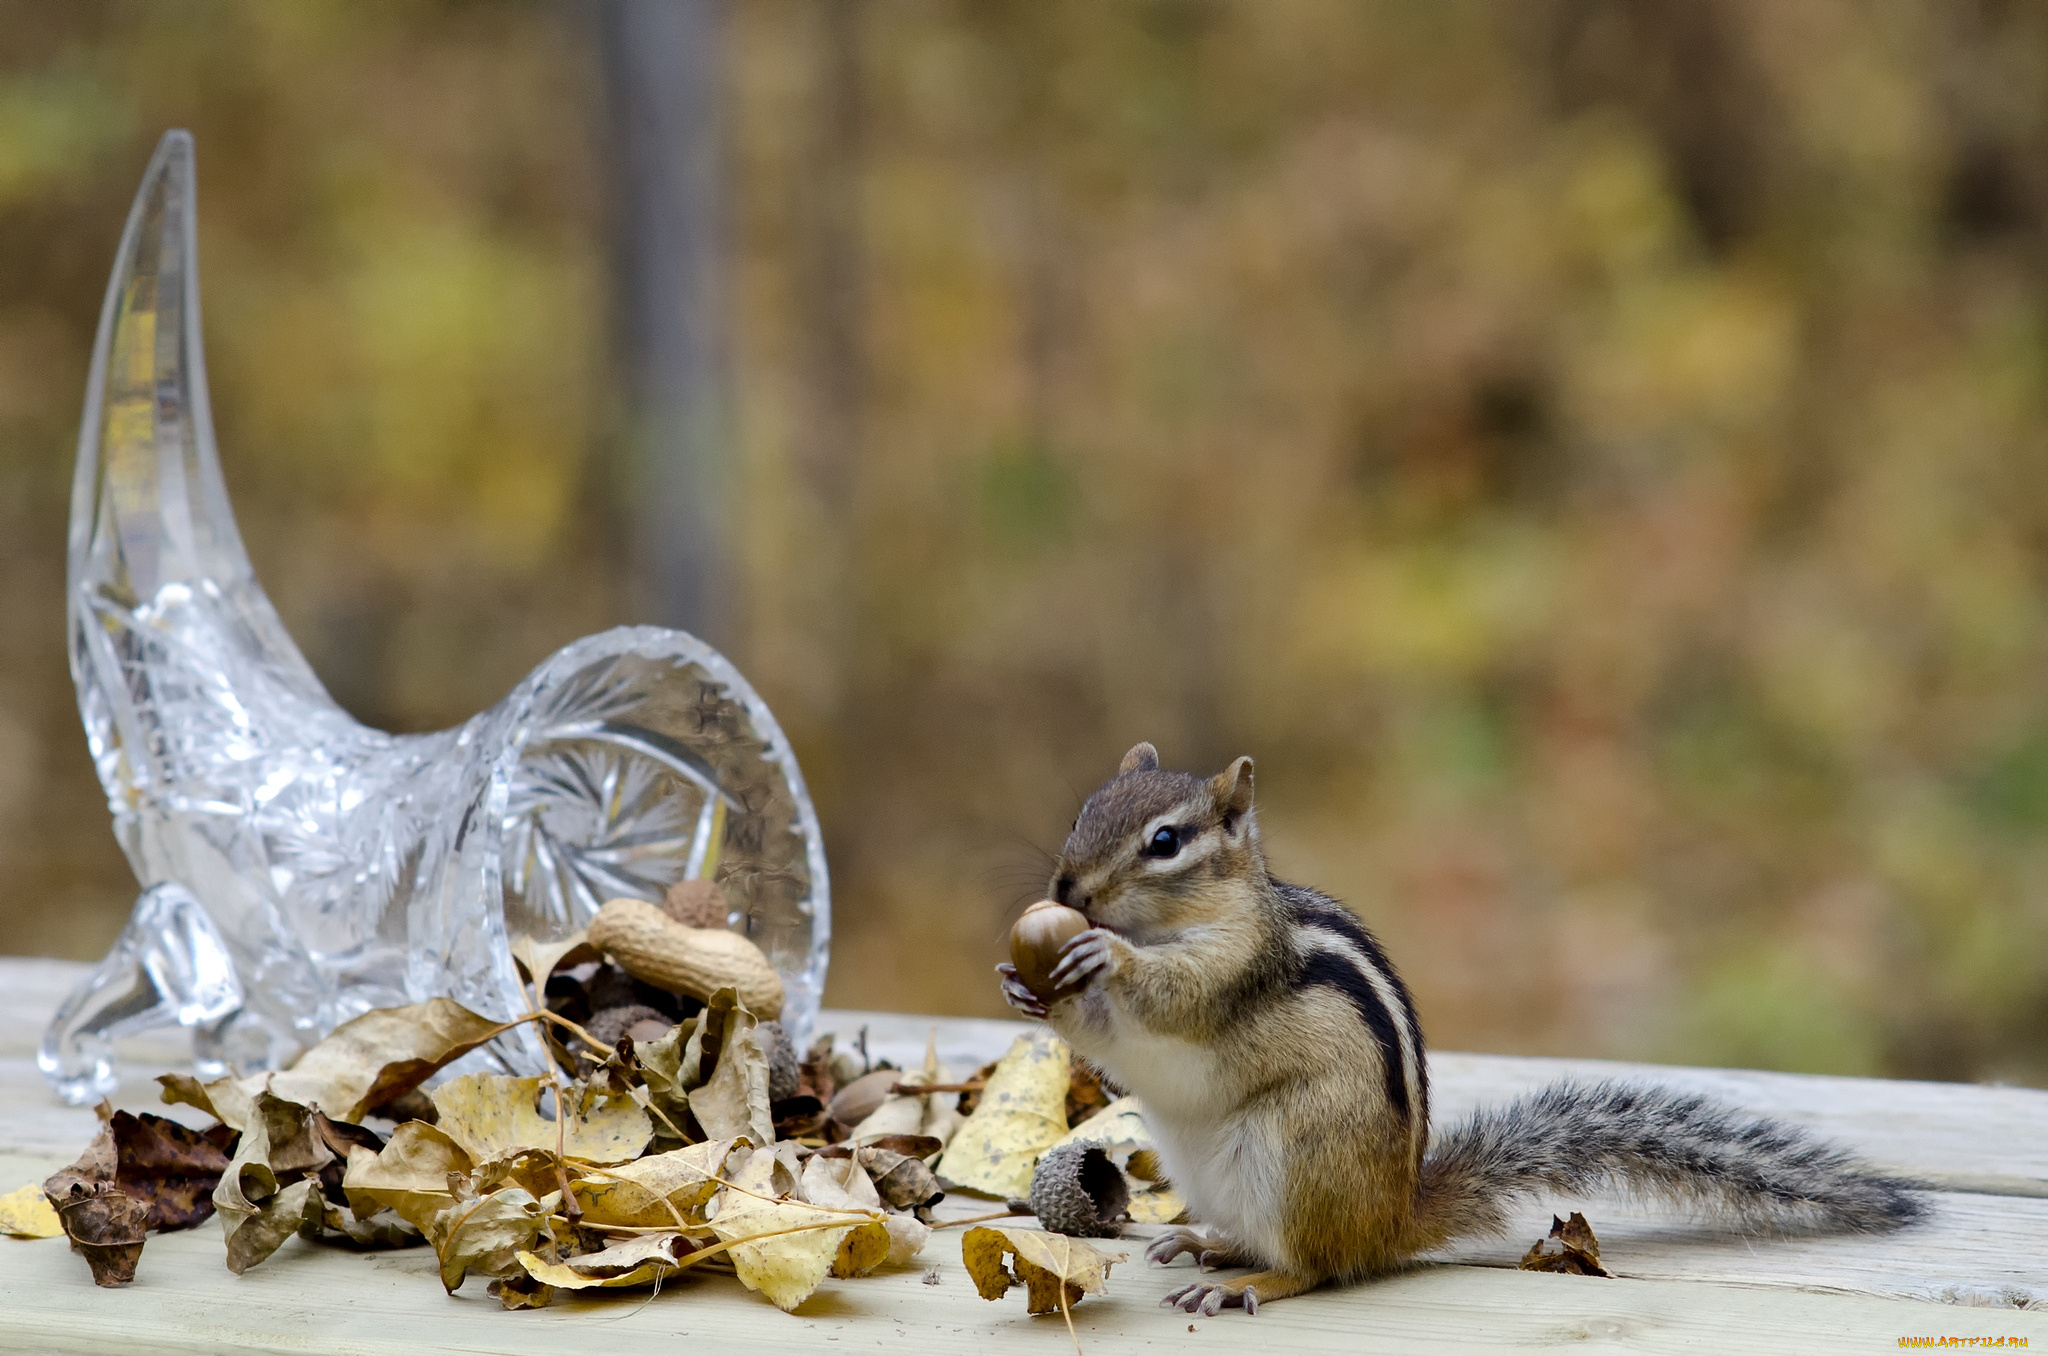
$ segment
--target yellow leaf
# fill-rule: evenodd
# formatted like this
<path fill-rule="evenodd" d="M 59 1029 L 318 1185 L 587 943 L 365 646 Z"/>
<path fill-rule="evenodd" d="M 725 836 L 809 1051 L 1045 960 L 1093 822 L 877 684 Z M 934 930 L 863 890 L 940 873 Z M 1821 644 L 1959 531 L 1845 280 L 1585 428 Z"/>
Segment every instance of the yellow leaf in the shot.
<path fill-rule="evenodd" d="M 1187 1206 L 1184 1198 L 1171 1186 L 1161 1184 L 1150 1189 L 1132 1192 L 1127 1207 L 1130 1220 L 1135 1223 L 1148 1224 L 1166 1224 L 1178 1221 L 1186 1214 Z"/>
<path fill-rule="evenodd" d="M 1142 1109 L 1135 1097 L 1125 1096 L 1113 1101 L 1063 1135 L 1054 1146 L 1077 1142 L 1092 1142 L 1100 1145 L 1113 1157 L 1121 1158 L 1132 1152 L 1153 1147 L 1154 1140 L 1142 1117 Z"/>
<path fill-rule="evenodd" d="M 957 1128 L 936 1171 L 962 1190 L 1008 1199 L 1028 1196 L 1035 1164 L 1042 1153 L 1066 1134 L 1065 1107 L 1071 1054 L 1065 1043 L 1046 1029 L 1020 1036 L 992 1073 L 973 1114 Z"/>
<path fill-rule="evenodd" d="M 501 1075 L 475 1074 L 453 1079 L 430 1094 L 438 1113 L 438 1127 L 478 1164 L 528 1148 L 555 1151 L 559 1125 L 539 1110 L 545 1080 L 539 1077 L 517 1078 Z M 628 1097 L 599 1094 L 588 1098 L 589 1108 L 572 1092 L 562 1097 L 565 1122 L 559 1128 L 564 1158 L 599 1164 L 616 1164 L 636 1158 L 652 1136 L 650 1117 Z M 554 1094 L 548 1091 L 549 1106 L 552 1111 Z"/>
<path fill-rule="evenodd" d="M 423 1122 L 409 1121 L 398 1126 L 380 1153 L 361 1146 L 352 1147 L 342 1187 L 353 1212 L 364 1219 L 386 1206 L 424 1233 L 431 1219 L 454 1200 L 448 1181 L 450 1174 L 468 1174 L 474 1165 L 470 1156 L 444 1132 Z"/>
<path fill-rule="evenodd" d="M 1105 1294 L 1108 1268 L 1127 1259 L 1127 1254 L 1105 1254 L 1082 1240 L 1042 1231 L 981 1226 L 968 1230 L 962 1241 L 963 1261 L 984 1300 L 999 1300 L 1013 1284 L 1023 1282 L 1028 1292 L 1027 1312 L 1034 1314 L 1057 1312 L 1062 1308 L 1062 1287 L 1068 1308 L 1085 1294 Z M 1006 1253 L 1016 1257 L 1014 1275 L 1003 1265 Z"/>
<path fill-rule="evenodd" d="M 0 1232 L 18 1238 L 38 1238 L 59 1236 L 63 1231 L 59 1218 L 40 1187 L 33 1183 L 0 1197 Z"/>
<path fill-rule="evenodd" d="M 872 1255 L 871 1267 L 884 1259 L 889 1249 L 889 1237 L 880 1215 L 831 1210 L 794 1201 L 765 1201 L 730 1189 L 720 1192 L 710 1226 L 721 1240 L 734 1245 L 728 1250 L 739 1278 L 750 1289 L 757 1290 L 787 1312 L 808 1298 L 840 1261 L 847 1236 L 858 1229 L 868 1231 L 868 1240 L 847 1251 L 850 1264 Z"/>
<path fill-rule="evenodd" d="M 692 1249 L 689 1240 L 679 1233 L 633 1237 L 604 1250 L 553 1263 L 529 1251 L 520 1251 L 515 1258 L 528 1275 L 550 1286 L 567 1289 L 628 1287 L 647 1283 L 680 1270 L 678 1259 Z"/>
<path fill-rule="evenodd" d="M 658 1228 L 674 1224 L 679 1216 L 688 1223 L 701 1223 L 701 1208 L 718 1189 L 726 1160 L 736 1145 L 729 1139 L 698 1144 L 596 1171 L 584 1171 L 571 1188 L 587 1223 Z"/>

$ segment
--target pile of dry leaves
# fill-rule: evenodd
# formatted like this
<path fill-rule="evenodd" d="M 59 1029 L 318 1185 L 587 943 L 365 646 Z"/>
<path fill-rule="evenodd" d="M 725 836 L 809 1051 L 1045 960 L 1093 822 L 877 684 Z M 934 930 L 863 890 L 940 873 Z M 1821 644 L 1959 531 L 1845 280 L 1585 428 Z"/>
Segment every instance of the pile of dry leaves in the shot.
<path fill-rule="evenodd" d="M 202 1082 L 183 1074 L 162 1077 L 164 1101 L 191 1104 L 218 1122 L 201 1132 L 159 1116 L 102 1109 L 102 1132 L 77 1162 L 43 1183 L 0 1198 L 0 1233 L 68 1237 L 102 1286 L 132 1281 L 148 1231 L 187 1228 L 219 1213 L 230 1271 L 258 1266 L 291 1236 L 358 1249 L 431 1246 L 449 1292 L 480 1276 L 508 1308 L 543 1307 L 561 1290 L 653 1286 L 690 1268 L 728 1273 L 788 1311 L 832 1277 L 852 1278 L 917 1257 L 934 1225 L 931 1210 L 949 1187 L 1055 1217 L 1065 1209 L 1076 1233 L 1114 1233 L 1124 1218 L 1163 1223 L 1182 1214 L 1181 1200 L 1160 1181 L 1134 1104 L 1105 1090 L 1049 1031 L 1022 1037 L 1005 1058 L 962 1080 L 929 1053 L 921 1070 L 880 1068 L 824 1038 L 799 1059 L 779 1024 L 757 1019 L 728 986 L 699 999 L 656 989 L 574 940 L 516 949 L 537 1005 L 517 1022 L 497 1023 L 446 999 L 366 1013 L 338 1028 L 285 1071 Z M 963 1254 L 980 1293 L 993 1300 L 1021 1282 L 1037 1314 L 1100 1292 L 1114 1256 L 1054 1232 L 982 1226 L 963 1238 Z M 538 1027 L 553 1066 L 548 1077 L 442 1073 L 449 1065 L 526 1022 Z"/>

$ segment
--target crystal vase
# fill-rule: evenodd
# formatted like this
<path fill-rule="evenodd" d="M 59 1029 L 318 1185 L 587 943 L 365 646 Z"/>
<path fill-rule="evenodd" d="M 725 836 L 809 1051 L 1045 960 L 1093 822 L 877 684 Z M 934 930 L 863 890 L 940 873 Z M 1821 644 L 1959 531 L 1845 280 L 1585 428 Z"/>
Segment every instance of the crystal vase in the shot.
<path fill-rule="evenodd" d="M 143 888 L 124 933 L 51 1021 L 38 1062 L 60 1097 L 86 1103 L 114 1089 L 114 1039 L 171 1023 L 191 1028 L 201 1075 L 279 1067 L 335 1025 L 369 1009 L 449 996 L 486 1015 L 508 1019 L 532 1007 L 508 947 L 518 937 L 550 942 L 583 926 L 606 898 L 658 899 L 675 880 L 712 875 L 731 904 L 730 924 L 759 944 L 787 986 L 783 1020 L 801 1042 L 819 1006 L 829 943 L 829 888 L 820 831 L 795 758 L 767 707 L 727 659 L 681 631 L 636 626 L 589 636 L 553 654 L 497 705 L 452 730 L 399 737 L 362 726 L 332 702 L 255 579 L 224 490 L 210 417 L 200 326 L 193 140 L 174 130 L 157 147 L 129 216 L 100 317 L 78 447 L 68 546 L 69 657 L 91 755 L 110 802 L 114 831 Z M 525 1025 L 470 1058 L 494 1067 L 537 1073 L 544 1053 Z"/>

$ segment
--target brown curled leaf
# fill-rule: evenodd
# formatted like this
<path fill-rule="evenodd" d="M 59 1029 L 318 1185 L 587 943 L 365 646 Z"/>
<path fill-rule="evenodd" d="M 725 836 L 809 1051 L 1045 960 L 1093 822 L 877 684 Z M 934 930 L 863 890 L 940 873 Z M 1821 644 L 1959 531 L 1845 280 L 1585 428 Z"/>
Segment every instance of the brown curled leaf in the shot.
<path fill-rule="evenodd" d="M 104 1132 L 112 1137 L 115 1156 L 114 1184 L 149 1209 L 149 1230 L 174 1230 L 196 1226 L 215 1214 L 211 1196 L 230 1160 L 215 1138 L 149 1112 L 138 1115 L 119 1110 L 108 1122 Z"/>
<path fill-rule="evenodd" d="M 149 1212 L 147 1206 L 108 1183 L 73 1180 L 62 1199 L 51 1198 L 73 1250 L 85 1258 L 96 1285 L 109 1288 L 132 1283 L 144 1243 Z"/>
<path fill-rule="evenodd" d="M 1553 1216 L 1553 1224 L 1548 1237 L 1537 1242 L 1519 1262 L 1519 1269 L 1606 1277 L 1612 1275 L 1600 1265 L 1598 1243 L 1591 1228 L 1582 1213 L 1574 1212 L 1569 1221 Z"/>
<path fill-rule="evenodd" d="M 944 1195 L 936 1177 L 921 1159 L 876 1145 L 866 1145 L 856 1150 L 855 1159 L 872 1179 L 881 1198 L 893 1211 L 913 1211 L 935 1205 Z"/>

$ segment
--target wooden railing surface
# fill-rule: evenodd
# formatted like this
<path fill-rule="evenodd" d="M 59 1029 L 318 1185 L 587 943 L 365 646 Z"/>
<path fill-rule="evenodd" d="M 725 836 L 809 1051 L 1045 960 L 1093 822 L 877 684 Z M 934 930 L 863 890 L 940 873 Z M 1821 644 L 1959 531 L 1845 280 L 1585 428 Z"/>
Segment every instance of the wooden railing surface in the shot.
<path fill-rule="evenodd" d="M 1910 1338 L 2003 1338 L 2048 1351 L 2048 1091 L 1443 1053 L 1431 1058 L 1438 1123 L 1560 1077 L 1629 1077 L 1682 1086 L 1809 1126 L 1936 1188 L 1931 1222 L 1887 1237 L 1736 1237 L 1642 1203 L 1605 1199 L 1531 1206 L 1505 1239 L 1456 1247 L 1397 1277 L 1207 1319 L 1158 1306 L 1190 1266 L 1151 1267 L 1140 1256 L 1149 1229 L 1132 1229 L 1106 1298 L 1090 1298 L 1072 1311 L 1080 1346 L 1091 1355 L 1142 1351 L 1405 1352 L 1428 1350 L 1874 1351 Z M 560 1299 L 544 1311 L 506 1312 L 477 1283 L 445 1296 L 428 1250 L 356 1254 L 295 1241 L 241 1278 L 227 1272 L 217 1228 L 151 1236 L 133 1286 L 100 1291 L 62 1240 L 0 1240 L 0 1351 L 557 1352 L 931 1352 L 1072 1350 L 1060 1318 L 1027 1318 L 1019 1293 L 993 1304 L 980 1300 L 960 1264 L 959 1230 L 938 1231 L 917 1266 L 826 1287 L 790 1316 L 723 1276 L 678 1282 L 656 1298 Z M 59 961 L 0 958 L 0 1193 L 41 1178 L 74 1158 L 97 1130 L 92 1111 L 59 1104 L 34 1068 L 33 1051 L 48 1017 L 84 967 Z M 942 1057 L 959 1069 L 999 1056 L 1023 1023 L 828 1010 L 822 1026 L 849 1041 L 865 1028 L 871 1054 L 915 1066 L 934 1031 Z M 1551 1209 L 1577 1207 L 1594 1223 L 1612 1279 L 1520 1272 L 1513 1263 L 1548 1227 Z M 125 1044 L 119 1107 L 160 1110 L 152 1077 L 188 1058 L 182 1037 L 170 1033 Z M 940 1213 L 983 1213 L 989 1203 L 952 1198 Z"/>

